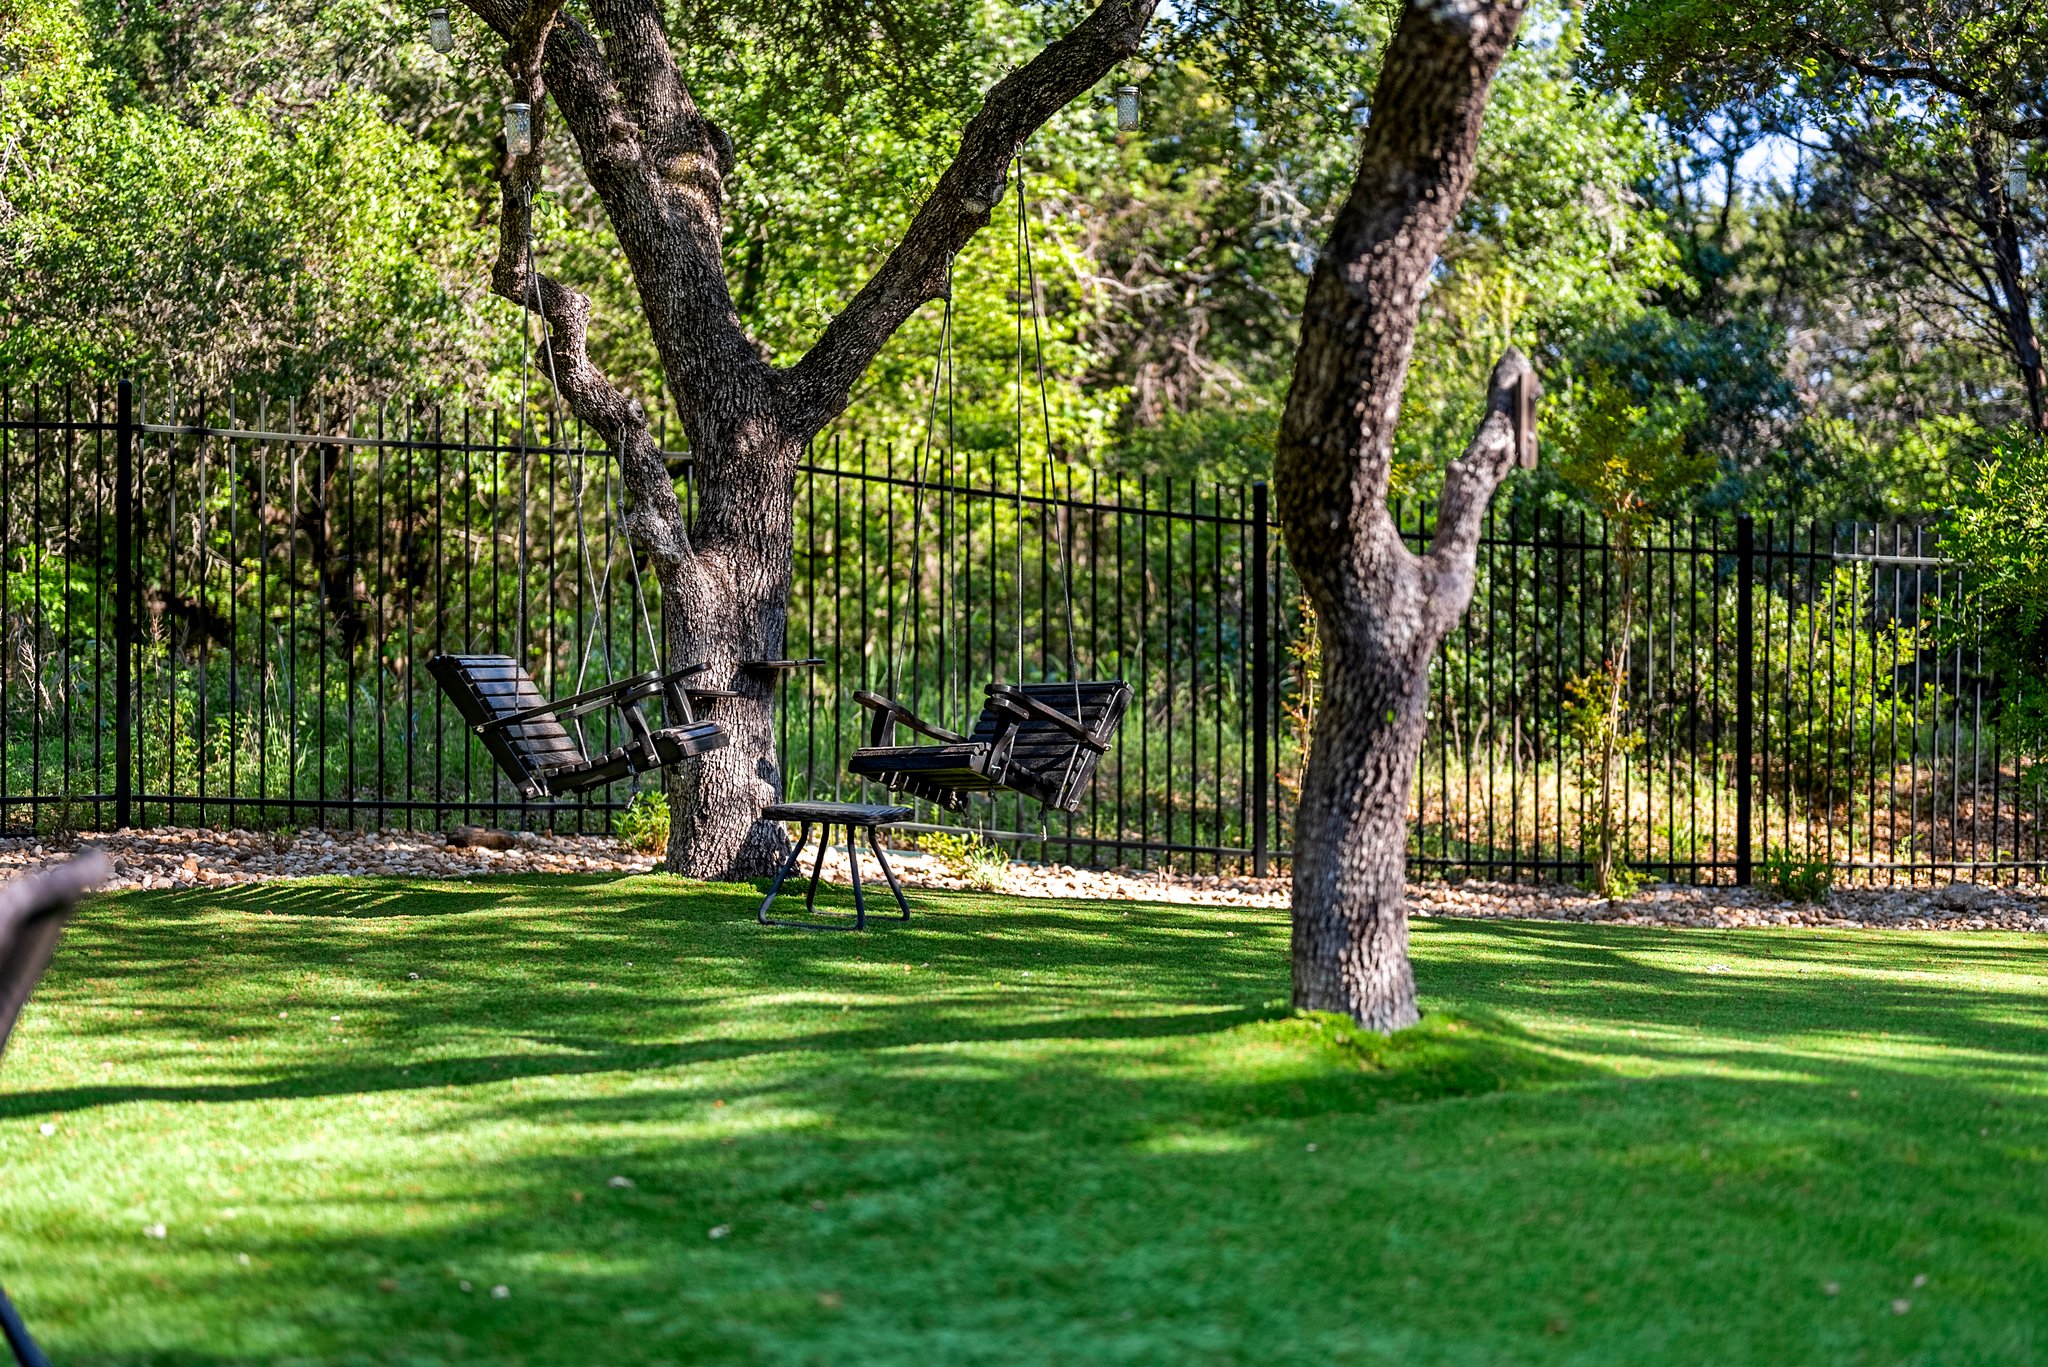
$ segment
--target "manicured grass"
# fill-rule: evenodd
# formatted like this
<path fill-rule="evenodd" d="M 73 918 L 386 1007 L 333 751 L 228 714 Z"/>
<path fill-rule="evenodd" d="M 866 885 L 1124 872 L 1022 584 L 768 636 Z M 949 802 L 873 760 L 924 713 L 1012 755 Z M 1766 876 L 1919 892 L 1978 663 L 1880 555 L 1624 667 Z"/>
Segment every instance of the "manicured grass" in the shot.
<path fill-rule="evenodd" d="M 83 914 L 0 1073 L 0 1276 L 60 1364 L 116 1363 L 2015 1363 L 2048 1361 L 2048 945 L 2021 936 L 1644 930 L 1555 924 L 1418 923 L 1414 939 L 1430 1022 L 1388 1044 L 1286 1013 L 1286 924 L 1277 913 L 919 895 L 914 924 L 858 937 L 761 930 L 750 921 L 757 892 L 643 879 L 353 882 L 111 897 Z"/>

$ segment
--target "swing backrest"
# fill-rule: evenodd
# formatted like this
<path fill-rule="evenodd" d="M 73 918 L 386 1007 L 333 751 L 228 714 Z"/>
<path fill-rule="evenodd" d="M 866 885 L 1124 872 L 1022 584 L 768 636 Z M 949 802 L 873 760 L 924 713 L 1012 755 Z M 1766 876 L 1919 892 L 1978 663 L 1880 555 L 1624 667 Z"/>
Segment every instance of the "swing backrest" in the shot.
<path fill-rule="evenodd" d="M 426 663 L 471 729 L 512 714 L 542 706 L 548 702 L 526 670 L 509 655 L 440 655 Z M 543 716 L 486 731 L 480 738 L 486 749 L 523 793 L 546 791 L 545 775 L 558 770 L 584 767 L 589 760 L 575 738 L 554 716 Z"/>
<path fill-rule="evenodd" d="M 1001 704 L 1005 694 L 1029 699 L 1070 718 L 1076 718 L 1084 731 L 1105 748 L 1113 740 L 1132 696 L 1131 686 L 1122 680 L 989 685 L 990 701 L 978 719 L 972 739 L 990 744 L 1008 735 L 1007 749 L 1002 759 L 1004 784 L 1058 810 L 1074 811 L 1104 752 L 1080 743 L 1067 729 L 1039 716 L 1018 718 Z"/>

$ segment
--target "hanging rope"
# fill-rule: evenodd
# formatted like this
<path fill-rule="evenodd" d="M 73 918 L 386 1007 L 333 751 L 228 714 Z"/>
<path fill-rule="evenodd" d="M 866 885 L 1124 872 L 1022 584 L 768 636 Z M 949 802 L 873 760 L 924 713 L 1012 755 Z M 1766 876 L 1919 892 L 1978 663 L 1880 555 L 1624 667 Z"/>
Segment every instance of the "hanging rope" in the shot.
<path fill-rule="evenodd" d="M 1017 529 L 1014 574 L 1017 671 L 1015 681 L 1020 684 L 1024 681 L 1024 511 L 1022 462 L 1024 451 L 1024 377 L 1025 373 L 1024 312 L 1029 306 L 1035 317 L 1035 302 L 1026 293 L 1027 228 L 1023 158 L 1024 144 L 1020 142 L 1016 149 L 1016 207 L 1015 296 L 1017 301 L 1015 313 L 1016 334 L 1015 351 L 1015 421 L 1013 467 L 1014 505 Z"/>
<path fill-rule="evenodd" d="M 1017 194 L 1020 264 L 1028 292 L 1046 463 L 1049 467 L 1054 456 L 1043 342 L 1039 316 L 1036 273 L 1027 224 L 1025 170 L 1020 146 L 1017 164 Z M 1069 681 L 1074 685 L 1075 722 L 1082 723 L 1082 708 L 1076 654 L 1072 591 L 1072 562 L 1065 521 L 1048 496 L 1045 503 L 1046 515 L 1052 519 L 1060 563 Z M 1019 329 L 1018 428 L 1018 448 L 1021 461 L 1022 441 L 1022 346 L 1020 317 Z M 1020 520 L 1019 554 L 1021 568 L 1021 524 Z"/>
<path fill-rule="evenodd" d="M 615 540 L 622 540 L 632 575 L 635 600 L 656 669 L 662 668 L 663 652 L 651 622 L 636 552 L 624 530 L 623 501 L 614 491 L 612 466 L 608 461 L 605 479 L 605 569 L 601 580 L 591 562 L 583 525 L 587 479 L 580 448 L 576 454 L 576 535 L 584 588 L 589 588 L 593 610 L 592 624 L 581 653 L 573 692 L 582 690 L 591 656 L 607 619 L 605 597 L 609 590 Z M 522 314 L 522 375 L 530 365 L 532 319 L 538 317 L 546 328 L 533 245 L 533 198 L 530 184 L 523 192 L 525 230 L 522 245 L 525 287 Z M 528 565 L 528 511 L 530 507 L 530 454 L 526 439 L 527 424 L 522 420 L 519 433 L 522 458 L 521 527 L 519 551 L 519 612 L 515 627 L 515 654 L 523 655 Z M 550 440 L 557 449 L 567 448 L 566 429 L 560 410 L 560 386 L 550 331 L 542 352 L 546 368 Z M 604 650 L 606 673 L 614 672 L 608 644 Z"/>
<path fill-rule="evenodd" d="M 949 393 L 948 416 L 948 448 L 952 440 L 952 414 L 950 402 L 950 382 L 952 339 L 952 259 L 948 259 L 939 341 L 935 356 L 923 443 L 914 449 L 912 478 L 913 506 L 910 528 L 911 556 L 908 619 L 913 690 L 911 706 L 914 712 L 920 699 L 917 691 L 921 681 L 918 617 L 921 604 L 923 550 L 919 538 L 922 526 L 922 495 L 936 433 L 936 416 L 942 378 L 946 381 Z M 892 696 L 899 695 L 899 666 L 903 650 L 892 651 L 889 664 L 889 688 Z M 940 578 L 944 583 L 944 533 L 942 513 L 940 539 Z M 943 599 L 939 635 L 943 641 Z"/>

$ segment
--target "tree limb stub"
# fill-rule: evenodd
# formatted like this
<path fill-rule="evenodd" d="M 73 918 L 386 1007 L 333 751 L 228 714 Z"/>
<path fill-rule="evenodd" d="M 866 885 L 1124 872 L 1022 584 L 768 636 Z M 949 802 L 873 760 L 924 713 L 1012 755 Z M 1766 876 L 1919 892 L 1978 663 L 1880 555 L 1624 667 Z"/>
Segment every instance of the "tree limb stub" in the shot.
<path fill-rule="evenodd" d="M 1423 570 L 1434 616 L 1431 626 L 1439 639 L 1454 627 L 1469 604 L 1474 585 L 1477 546 L 1494 493 L 1517 464 L 1518 446 L 1514 412 L 1523 383 L 1535 383 L 1534 369 L 1518 349 L 1510 347 L 1492 372 L 1486 413 L 1464 455 L 1448 465 L 1439 501 L 1437 525 L 1429 553 L 1423 558 Z"/>

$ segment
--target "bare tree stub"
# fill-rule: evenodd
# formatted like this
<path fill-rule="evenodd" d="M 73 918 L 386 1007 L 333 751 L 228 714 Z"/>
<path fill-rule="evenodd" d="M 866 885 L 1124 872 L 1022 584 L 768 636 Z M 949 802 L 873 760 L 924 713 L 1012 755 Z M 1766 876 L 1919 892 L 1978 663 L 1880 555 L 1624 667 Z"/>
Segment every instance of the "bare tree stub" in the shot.
<path fill-rule="evenodd" d="M 1300 1008 L 1343 1012 L 1370 1029 L 1392 1031 L 1418 1020 L 1404 896 L 1408 798 L 1425 722 L 1430 658 L 1470 602 L 1481 525 L 1494 492 L 1518 459 L 1514 414 L 1522 385 L 1534 380 L 1527 360 L 1510 349 L 1493 372 L 1487 414 L 1466 452 L 1448 467 L 1433 544 L 1419 558 L 1404 546 L 1386 505 L 1392 450 L 1420 304 L 1443 243 L 1469 187 L 1487 93 L 1523 16 L 1523 5 L 1492 0 L 1410 0 L 1400 16 L 1373 100 L 1357 176 L 1317 263 L 1304 312 L 1302 340 L 1276 451 L 1276 501 L 1292 561 L 1316 610 L 1324 654 L 1323 687 L 1294 832 L 1293 935 L 1294 1001 Z"/>
<path fill-rule="evenodd" d="M 731 677 L 738 662 L 782 655 L 792 571 L 794 466 L 805 444 L 844 409 L 854 385 L 890 337 L 918 308 L 944 294 L 947 262 L 990 220 L 1019 145 L 1059 109 L 1085 93 L 1135 50 L 1158 0 L 1103 0 L 1086 19 L 994 86 L 962 135 L 958 150 L 885 263 L 794 366 L 772 367 L 746 335 L 730 294 L 722 253 L 722 186 L 734 163 L 731 139 L 699 110 L 671 49 L 656 0 L 592 0 L 592 29 L 551 1 L 464 0 L 506 42 L 515 91 L 533 107 L 534 151 L 503 163 L 500 248 L 491 279 L 494 292 L 539 314 L 547 325 L 542 357 L 566 406 L 619 458 L 630 501 L 628 530 L 651 557 L 662 587 L 665 647 L 672 661 L 710 660 L 716 678 Z M 628 262 L 694 457 L 695 517 L 686 519 L 640 405 L 594 366 L 587 350 L 589 299 L 534 270 L 525 246 L 545 131 L 543 97 L 551 95 Z M 746 696 L 718 703 L 715 715 L 733 734 L 733 745 L 681 770 L 672 786 L 669 870 L 699 877 L 747 877 L 773 872 L 786 837 L 757 814 L 780 794 L 768 681 L 740 675 L 732 685 Z"/>

